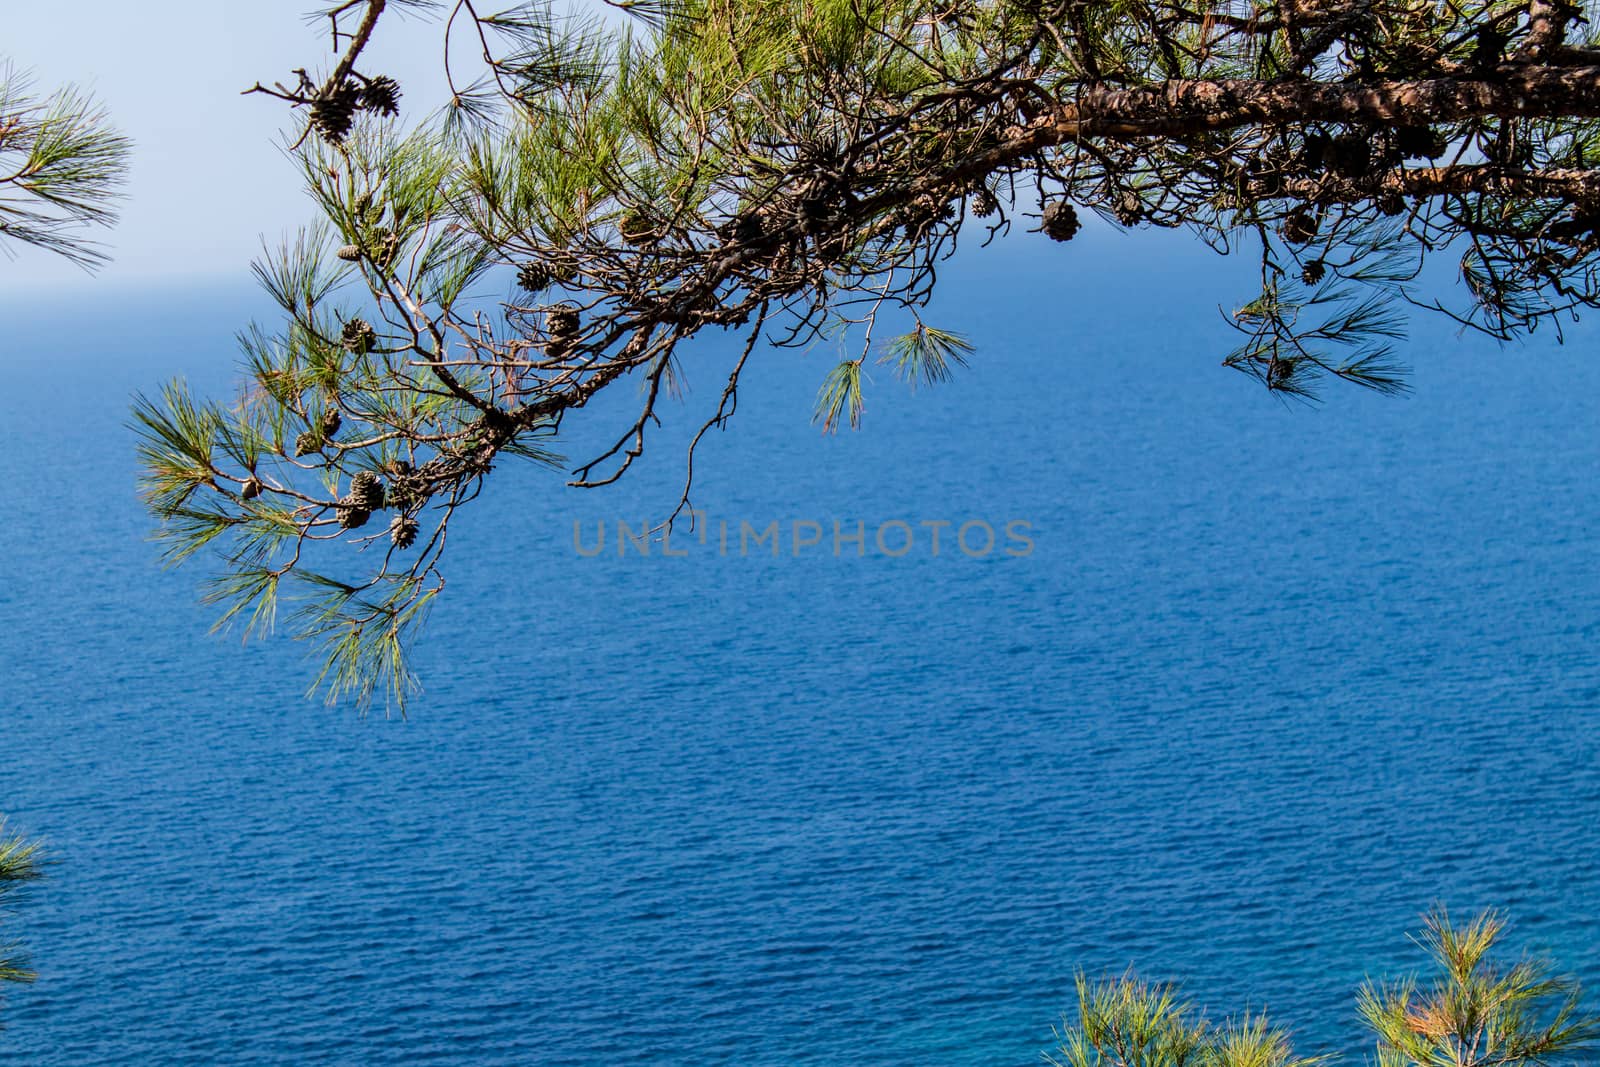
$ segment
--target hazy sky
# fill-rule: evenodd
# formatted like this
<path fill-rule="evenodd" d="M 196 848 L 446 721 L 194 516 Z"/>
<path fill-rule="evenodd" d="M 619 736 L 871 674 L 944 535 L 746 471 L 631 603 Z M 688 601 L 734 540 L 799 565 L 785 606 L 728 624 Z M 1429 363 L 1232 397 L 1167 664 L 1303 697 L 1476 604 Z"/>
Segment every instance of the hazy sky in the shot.
<path fill-rule="evenodd" d="M 71 3 L 3 2 L 0 55 L 35 73 L 38 89 L 73 81 L 94 93 L 137 146 L 121 225 L 104 237 L 116 260 L 92 278 L 66 262 L 29 250 L 10 263 L 0 257 L 0 286 L 10 291 L 201 279 L 245 278 L 264 233 L 272 238 L 311 219 L 310 206 L 282 149 L 281 133 L 292 119 L 286 104 L 258 95 L 238 95 L 256 81 L 292 80 L 291 68 L 332 65 L 327 20 L 307 21 L 317 0 L 81 0 Z M 402 119 L 414 119 L 440 102 L 441 24 L 389 17 L 381 26 L 362 70 L 396 76 L 403 85 Z"/>

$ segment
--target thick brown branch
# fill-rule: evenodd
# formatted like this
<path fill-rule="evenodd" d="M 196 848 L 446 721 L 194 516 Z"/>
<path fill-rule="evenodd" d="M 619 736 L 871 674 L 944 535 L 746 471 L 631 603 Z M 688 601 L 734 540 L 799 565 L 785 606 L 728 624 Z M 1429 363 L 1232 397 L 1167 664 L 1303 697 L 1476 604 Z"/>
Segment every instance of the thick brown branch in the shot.
<path fill-rule="evenodd" d="M 1293 178 L 1272 183 L 1262 182 L 1252 187 L 1252 193 L 1263 198 L 1285 197 L 1317 204 L 1354 203 L 1382 196 L 1395 195 L 1415 198 L 1480 193 L 1509 197 L 1551 198 L 1580 203 L 1600 200 L 1600 172 L 1573 168 L 1551 168 L 1529 171 L 1514 171 L 1495 164 L 1412 168 L 1384 175 L 1377 183 L 1324 177 Z"/>
<path fill-rule="evenodd" d="M 1507 63 L 1487 76 L 1343 83 L 1309 81 L 1177 80 L 1149 87 L 1126 89 L 1087 88 L 1073 101 L 1033 121 L 1020 136 L 1038 149 L 1093 136 L 1120 139 L 1152 137 L 1172 138 L 1257 124 L 1340 122 L 1382 125 L 1447 123 L 1475 117 L 1550 117 L 1579 118 L 1600 116 L 1600 65 L 1552 67 Z"/>
<path fill-rule="evenodd" d="M 1528 33 L 1518 55 L 1534 59 L 1544 59 L 1560 51 L 1564 46 L 1567 23 L 1582 13 L 1580 8 L 1566 0 L 1531 0 L 1528 6 Z"/>
<path fill-rule="evenodd" d="M 862 218 L 925 194 L 934 194 L 1002 172 L 1053 148 L 1095 142 L 1178 140 L 1251 126 L 1292 127 L 1312 123 L 1346 123 L 1359 126 L 1427 126 L 1486 117 L 1600 117 L 1600 61 L 1578 65 L 1544 66 L 1508 62 L 1489 75 L 1418 80 L 1335 83 L 1298 80 L 1177 80 L 1135 89 L 1085 88 L 1073 100 L 1041 111 L 1024 125 L 1014 125 L 954 165 L 861 201 L 857 215 Z"/>

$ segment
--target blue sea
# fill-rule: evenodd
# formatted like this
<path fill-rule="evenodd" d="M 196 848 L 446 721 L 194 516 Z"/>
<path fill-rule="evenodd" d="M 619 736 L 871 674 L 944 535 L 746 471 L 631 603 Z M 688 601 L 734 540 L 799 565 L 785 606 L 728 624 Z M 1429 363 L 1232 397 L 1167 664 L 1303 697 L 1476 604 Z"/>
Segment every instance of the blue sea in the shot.
<path fill-rule="evenodd" d="M 90 297 L 1 298 L 0 501 L 1 812 L 50 847 L 51 875 L 0 928 L 30 948 L 40 981 L 4 992 L 0 1061 L 34 1064 L 1032 1065 L 1050 1044 L 1079 969 L 1173 980 L 1215 1017 L 1265 1009 L 1306 1052 L 1357 1060 L 1370 1046 L 1353 1008 L 1363 978 L 1412 973 L 1423 955 L 1407 938 L 1430 906 L 1504 909 L 1509 944 L 1600 984 L 1600 371 L 1592 322 L 1504 348 L 1424 317 L 1406 346 L 1416 393 L 1393 400 L 1330 386 L 1324 405 L 1281 404 L 1218 362 L 1234 342 L 1223 313 L 1252 296 L 1250 264 L 1218 261 L 1184 242 L 1087 233 L 1065 248 L 1021 241 L 949 263 L 930 322 L 969 334 L 980 350 L 953 383 L 914 394 L 874 369 L 861 431 L 825 438 L 808 416 L 834 350 L 761 352 L 732 424 L 702 447 L 694 498 L 708 534 L 617 556 L 617 524 L 659 520 L 678 498 L 684 438 L 714 406 L 737 350 L 717 337 L 684 352 L 688 391 L 633 476 L 606 491 L 567 490 L 560 474 L 516 462 L 499 470 L 453 536 L 447 588 L 416 659 L 426 689 L 402 718 L 304 698 L 314 667 L 297 641 L 207 634 L 213 615 L 195 602 L 203 569 L 163 571 L 136 496 L 129 396 L 180 375 L 211 395 L 233 396 L 233 333 L 264 308 L 245 283 L 89 289 Z M 572 426 L 572 458 L 625 426 L 637 397 L 627 386 Z M 739 550 L 738 531 L 778 522 L 782 551 Z"/>

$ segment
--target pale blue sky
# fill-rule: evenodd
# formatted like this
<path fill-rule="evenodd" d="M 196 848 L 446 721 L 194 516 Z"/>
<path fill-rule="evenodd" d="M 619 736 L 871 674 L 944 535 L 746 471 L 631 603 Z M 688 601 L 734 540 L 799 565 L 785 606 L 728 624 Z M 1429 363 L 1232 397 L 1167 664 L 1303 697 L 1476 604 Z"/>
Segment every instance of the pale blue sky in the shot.
<path fill-rule="evenodd" d="M 93 278 L 60 259 L 25 249 L 16 261 L 0 260 L 0 278 L 9 292 L 43 287 L 59 292 L 86 286 L 118 286 L 131 283 L 244 280 L 264 233 L 272 238 L 310 219 L 309 207 L 278 136 L 290 118 L 285 105 L 266 97 L 238 95 L 256 81 L 290 80 L 290 68 L 330 64 L 327 22 L 309 23 L 305 17 L 317 0 L 162 0 L 149 4 L 122 0 L 82 0 L 69 4 L 19 3 L 6 5 L 0 55 L 35 73 L 40 88 L 71 81 L 94 92 L 137 146 L 121 226 L 104 237 L 116 260 Z M 404 86 L 403 118 L 411 119 L 439 104 L 440 24 L 390 18 L 381 27 L 363 69 L 397 76 Z"/>

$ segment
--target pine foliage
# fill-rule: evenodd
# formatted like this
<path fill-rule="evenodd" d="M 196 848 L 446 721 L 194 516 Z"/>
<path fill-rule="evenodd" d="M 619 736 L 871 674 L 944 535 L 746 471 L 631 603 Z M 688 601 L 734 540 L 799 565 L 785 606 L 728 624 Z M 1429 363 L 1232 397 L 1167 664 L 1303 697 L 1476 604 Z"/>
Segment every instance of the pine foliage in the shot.
<path fill-rule="evenodd" d="M 1554 1067 L 1584 1063 L 1600 1030 L 1600 1018 L 1581 1012 L 1581 990 L 1572 979 L 1553 975 L 1547 963 L 1529 957 L 1516 961 L 1497 960 L 1495 950 L 1505 925 L 1495 914 L 1485 913 L 1457 926 L 1441 908 L 1429 914 L 1419 941 L 1430 957 L 1436 976 L 1425 986 L 1414 980 L 1367 984 L 1358 993 L 1359 1014 L 1375 1041 L 1375 1062 L 1381 1067 Z M 1258 1013 L 1217 1024 L 1204 1017 L 1170 985 L 1152 985 L 1131 974 L 1097 981 L 1077 975 L 1075 1013 L 1055 1033 L 1056 1045 L 1042 1054 L 1045 1062 L 1055 1067 L 1311 1067 L 1327 1060 L 1295 1054 L 1289 1035 Z"/>
<path fill-rule="evenodd" d="M 743 371 L 785 349 L 843 348 L 820 384 L 815 417 L 828 432 L 864 419 L 874 332 L 899 336 L 877 352 L 912 387 L 943 383 L 974 354 L 969 341 L 924 322 L 942 263 L 961 244 L 1024 228 L 1056 239 L 1061 255 L 1083 255 L 1085 219 L 1128 229 L 1185 227 L 1221 252 L 1259 256 L 1261 284 L 1230 319 L 1241 339 L 1224 362 L 1277 396 L 1312 401 L 1340 383 L 1396 394 L 1407 388 L 1398 353 L 1424 264 L 1443 255 L 1461 275 L 1461 301 L 1437 308 L 1497 337 L 1564 328 L 1600 299 L 1600 71 L 1591 6 L 1503 0 L 1264 0 L 1193 5 L 1160 0 L 760 0 L 613 3 L 627 18 L 604 19 L 529 2 L 490 16 L 463 2 L 349 0 L 328 8 L 338 55 L 325 75 L 256 89 L 289 103 L 304 126 L 294 154 L 319 218 L 256 266 L 282 316 L 241 334 L 246 382 L 230 404 L 211 404 L 175 386 L 134 413 L 144 436 L 145 491 L 176 560 L 204 547 L 220 553 L 226 573 L 214 591 L 228 618 L 270 624 L 282 582 L 310 601 L 301 632 L 326 641 L 327 679 L 362 696 L 409 691 L 404 652 L 424 603 L 439 591 L 448 523 L 506 457 L 563 467 L 554 439 L 598 392 L 629 380 L 642 401 L 608 446 L 568 467 L 569 485 L 612 484 L 643 453 L 668 401 L 685 393 L 696 335 L 730 330 L 745 341 L 694 442 L 732 416 Z M 445 106 L 427 118 L 394 79 L 370 67 L 374 25 L 398 12 L 439 13 L 448 56 L 467 43 L 486 60 L 472 76 L 453 66 Z M 354 506 L 340 490 L 364 471 L 385 484 L 382 507 Z M 667 521 L 689 507 L 691 484 Z"/>
<path fill-rule="evenodd" d="M 12 905 L 26 885 L 43 877 L 43 858 L 39 844 L 5 832 L 4 820 L 0 818 L 0 915 Z M 35 977 L 26 957 L 15 944 L 0 942 L 0 982 L 31 983 Z"/>
<path fill-rule="evenodd" d="M 1581 1011 L 1581 991 L 1574 980 L 1552 974 L 1548 962 L 1531 958 L 1508 961 L 1495 958 L 1495 950 L 1505 927 L 1501 917 L 1484 912 L 1464 925 L 1453 925 L 1446 911 L 1432 912 L 1419 939 L 1435 968 L 1437 976 L 1425 986 L 1414 980 L 1364 986 L 1359 997 L 1360 1015 L 1377 1037 L 1377 1063 L 1382 1067 L 1515 1067 L 1570 1062 L 1589 1050 L 1600 1031 L 1600 1020 Z"/>
<path fill-rule="evenodd" d="M 112 127 L 104 111 L 88 96 L 70 86 L 42 95 L 35 91 L 30 77 L 0 60 L 0 250 L 14 255 L 17 243 L 45 249 L 89 269 L 99 266 L 108 258 L 103 248 L 83 235 L 83 230 L 114 224 L 130 151 L 130 142 Z"/>

